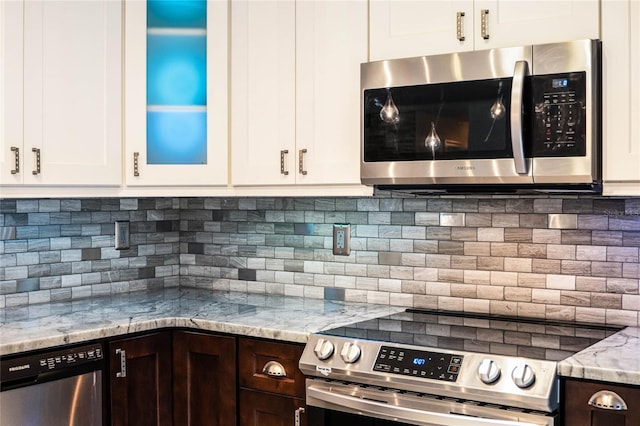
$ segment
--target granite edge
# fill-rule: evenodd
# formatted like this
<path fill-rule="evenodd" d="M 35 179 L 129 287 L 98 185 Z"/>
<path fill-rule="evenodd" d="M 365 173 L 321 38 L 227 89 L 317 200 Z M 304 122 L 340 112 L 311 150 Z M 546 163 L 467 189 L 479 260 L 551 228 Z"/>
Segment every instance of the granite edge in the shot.
<path fill-rule="evenodd" d="M 558 363 L 558 374 L 565 378 L 582 379 L 638 386 L 640 382 L 640 327 L 628 327 L 619 332 L 597 343 Z"/>

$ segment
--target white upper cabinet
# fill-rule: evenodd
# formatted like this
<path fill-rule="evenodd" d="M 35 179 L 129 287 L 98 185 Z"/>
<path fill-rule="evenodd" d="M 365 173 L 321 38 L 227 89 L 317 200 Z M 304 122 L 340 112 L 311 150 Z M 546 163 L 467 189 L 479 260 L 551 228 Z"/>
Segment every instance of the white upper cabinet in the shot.
<path fill-rule="evenodd" d="M 232 180 L 233 185 L 324 185 L 359 184 L 360 128 L 360 64 L 367 60 L 367 1 L 361 0 L 344 2 L 322 1 L 285 1 L 263 2 L 241 0 L 232 2 L 231 114 Z"/>
<path fill-rule="evenodd" d="M 176 2 L 151 2 L 131 0 L 125 2 L 125 169 L 127 186 L 220 186 L 228 183 L 228 16 L 228 1 Z"/>
<path fill-rule="evenodd" d="M 600 2 L 596 0 L 491 0 L 437 2 L 404 0 L 371 0 L 370 13 L 370 61 L 380 60 L 502 47 L 547 43 L 590 38 L 599 38 L 599 14 Z"/>
<path fill-rule="evenodd" d="M 288 183 L 295 183 L 296 166 L 295 135 L 296 104 L 295 87 L 295 1 L 258 1 L 236 0 L 231 3 L 231 37 L 232 41 L 231 60 L 231 134 L 232 184 L 237 185 L 270 185 Z"/>
<path fill-rule="evenodd" d="M 298 150 L 307 149 L 302 158 L 305 174 L 298 171 L 296 178 L 298 183 L 326 184 L 360 184 L 360 64 L 367 59 L 367 40 L 366 1 L 352 1 L 302 1 L 297 4 L 296 61 L 296 146 Z"/>
<path fill-rule="evenodd" d="M 121 27 L 122 12 L 121 5 L 118 1 L 31 1 L 16 1 L 2 2 L 2 70 L 2 148 L 1 161 L 2 184 L 57 185 L 119 185 L 121 181 Z M 20 154 L 19 171 L 15 166 L 16 151 Z"/>
<path fill-rule="evenodd" d="M 25 153 L 23 141 L 23 69 L 23 4 L 19 2 L 12 2 L 0 1 L 0 184 L 22 184 L 25 173 L 24 164 Z"/>
<path fill-rule="evenodd" d="M 602 9 L 603 79 L 603 191 L 604 195 L 627 195 L 640 196 L 640 36 L 640 3 L 636 0 L 605 0 Z"/>
<path fill-rule="evenodd" d="M 559 42 L 584 39 L 597 39 L 600 35 L 599 16 L 600 0 L 476 0 L 474 4 L 475 18 L 477 22 L 475 28 L 474 46 L 476 50 L 482 49 Z"/>
<path fill-rule="evenodd" d="M 473 49 L 474 26 L 475 20 L 473 14 L 473 1 L 434 1 L 396 0 L 370 0 L 370 24 L 369 28 L 370 38 L 370 61 L 464 51 Z"/>

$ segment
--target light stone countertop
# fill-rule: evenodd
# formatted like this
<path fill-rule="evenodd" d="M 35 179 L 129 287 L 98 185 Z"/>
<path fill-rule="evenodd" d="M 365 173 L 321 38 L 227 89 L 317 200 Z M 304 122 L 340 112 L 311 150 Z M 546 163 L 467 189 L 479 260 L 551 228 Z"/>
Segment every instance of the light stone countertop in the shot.
<path fill-rule="evenodd" d="M 0 309 L 0 355 L 4 355 L 105 338 L 170 327 L 176 327 L 203 330 L 292 342 L 306 343 L 308 334 L 404 311 L 403 307 L 269 295 L 172 288 L 163 290 L 139 292 L 68 301 Z M 635 385 L 640 385 L 640 328 L 629 327 L 558 363 L 558 371 L 561 376 Z"/>
<path fill-rule="evenodd" d="M 607 338 L 560 362 L 558 366 L 558 371 L 561 376 L 632 385 L 640 386 L 640 328 L 634 327 L 627 328 Z"/>
<path fill-rule="evenodd" d="M 282 296 L 171 288 L 162 290 L 131 293 L 69 301 L 0 309 L 0 355 L 11 354 L 92 340 L 169 327 L 184 327 L 195 330 L 204 330 L 293 342 L 306 343 L 309 334 L 315 332 L 403 311 L 401 307 Z"/>

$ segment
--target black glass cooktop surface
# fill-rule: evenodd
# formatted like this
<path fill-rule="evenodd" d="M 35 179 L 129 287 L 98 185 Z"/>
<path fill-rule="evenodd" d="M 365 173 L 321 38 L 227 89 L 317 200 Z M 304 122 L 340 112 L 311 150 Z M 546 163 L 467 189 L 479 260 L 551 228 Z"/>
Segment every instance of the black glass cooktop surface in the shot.
<path fill-rule="evenodd" d="M 325 334 L 352 338 L 459 351 L 516 356 L 537 359 L 557 361 L 564 359 L 615 333 L 625 327 L 609 326 L 506 317 L 450 312 L 414 310 L 410 309 L 404 312 L 361 322 L 321 332 Z"/>

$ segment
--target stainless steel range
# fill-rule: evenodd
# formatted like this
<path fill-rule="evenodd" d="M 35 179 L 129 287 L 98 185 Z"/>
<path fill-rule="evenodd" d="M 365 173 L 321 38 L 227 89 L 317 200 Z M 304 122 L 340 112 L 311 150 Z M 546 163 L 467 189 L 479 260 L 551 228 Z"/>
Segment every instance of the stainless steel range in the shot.
<path fill-rule="evenodd" d="M 441 426 L 501 425 L 506 426 L 558 426 L 559 382 L 556 372 L 556 362 L 614 333 L 619 328 L 534 321 L 501 317 L 470 316 L 463 314 L 410 310 L 401 313 L 311 335 L 300 361 L 300 368 L 307 377 L 306 388 L 310 425 L 394 425 L 403 424 Z"/>

